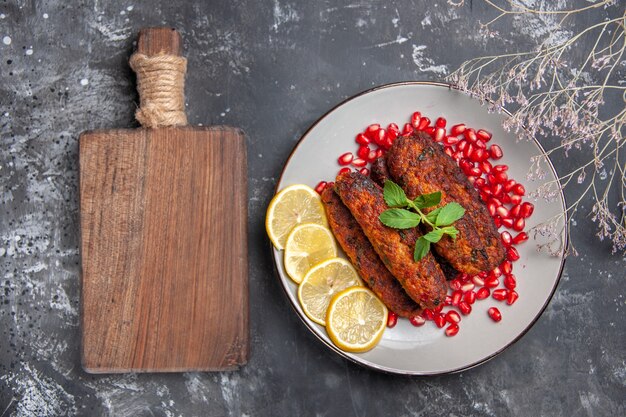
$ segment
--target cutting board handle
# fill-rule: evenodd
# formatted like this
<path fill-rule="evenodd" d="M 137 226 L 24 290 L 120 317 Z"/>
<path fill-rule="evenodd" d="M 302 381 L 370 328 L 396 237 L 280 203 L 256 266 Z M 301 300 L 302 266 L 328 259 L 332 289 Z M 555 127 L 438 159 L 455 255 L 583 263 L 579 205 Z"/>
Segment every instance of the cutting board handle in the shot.
<path fill-rule="evenodd" d="M 137 49 L 130 59 L 130 65 L 137 75 L 137 87 L 140 98 L 140 107 L 136 112 L 135 117 L 143 127 L 152 128 L 186 125 L 184 86 L 187 62 L 182 55 L 182 42 L 180 34 L 174 28 L 155 27 L 142 29 L 139 34 Z"/>

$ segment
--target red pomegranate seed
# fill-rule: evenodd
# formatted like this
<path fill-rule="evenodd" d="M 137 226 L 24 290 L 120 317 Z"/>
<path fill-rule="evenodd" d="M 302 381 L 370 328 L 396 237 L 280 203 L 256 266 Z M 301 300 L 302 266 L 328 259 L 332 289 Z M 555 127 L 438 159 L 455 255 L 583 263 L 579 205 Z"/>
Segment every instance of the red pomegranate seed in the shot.
<path fill-rule="evenodd" d="M 487 142 L 491 140 L 492 136 L 493 135 L 489 132 L 483 129 L 479 129 L 476 133 L 476 136 L 481 140 L 485 142 Z"/>
<path fill-rule="evenodd" d="M 523 230 L 525 226 L 525 221 L 523 218 L 519 218 L 514 222 L 513 227 L 513 229 L 518 232 Z"/>
<path fill-rule="evenodd" d="M 490 292 L 489 288 L 485 287 L 483 287 L 476 292 L 476 299 L 480 300 L 485 299 L 490 296 Z"/>
<path fill-rule="evenodd" d="M 476 167 L 472 167 L 468 172 L 469 175 L 476 177 L 480 176 L 482 174 L 480 168 Z"/>
<path fill-rule="evenodd" d="M 451 305 L 452 305 L 452 297 L 450 295 L 446 295 L 445 300 L 444 298 L 444 302 L 443 304 L 448 306 Z"/>
<path fill-rule="evenodd" d="M 496 210 L 496 214 L 503 218 L 508 217 L 508 210 L 503 206 L 499 206 Z"/>
<path fill-rule="evenodd" d="M 508 260 L 512 262 L 516 261 L 520 259 L 520 256 L 516 248 L 512 246 L 510 247 L 508 247 L 506 251 L 506 256 Z"/>
<path fill-rule="evenodd" d="M 504 193 L 501 198 L 502 199 L 502 203 L 507 204 L 511 202 L 510 197 L 508 193 Z"/>
<path fill-rule="evenodd" d="M 426 320 L 425 318 L 420 315 L 416 315 L 416 316 L 410 318 L 409 320 L 412 325 L 416 327 L 419 327 L 425 324 Z"/>
<path fill-rule="evenodd" d="M 517 183 L 514 179 L 510 179 L 504 184 L 505 190 L 506 192 L 510 192 Z"/>
<path fill-rule="evenodd" d="M 493 278 L 499 278 L 501 275 L 502 277 L 502 272 L 500 268 L 499 267 L 495 267 L 493 270 L 489 271 L 488 276 L 488 277 Z"/>
<path fill-rule="evenodd" d="M 495 197 L 491 197 L 490 200 L 490 202 L 494 203 L 497 206 L 495 207 L 499 207 L 502 206 L 502 202 L 497 198 Z"/>
<path fill-rule="evenodd" d="M 490 184 L 494 184 L 496 183 L 496 179 L 494 174 L 492 173 L 486 175 L 487 182 Z"/>
<path fill-rule="evenodd" d="M 455 336 L 459 331 L 459 326 L 456 324 L 452 324 L 446 328 L 445 332 L 446 336 L 451 337 Z"/>
<path fill-rule="evenodd" d="M 499 286 L 499 282 L 498 278 L 494 277 L 488 277 L 485 281 L 485 287 L 488 288 L 494 288 Z"/>
<path fill-rule="evenodd" d="M 457 136 L 463 133 L 466 129 L 466 125 L 462 123 L 461 124 L 457 124 L 452 126 L 450 130 L 450 135 L 455 136 Z"/>
<path fill-rule="evenodd" d="M 435 124 L 436 127 L 445 128 L 447 123 L 447 121 L 445 118 L 441 117 L 440 117 L 436 119 Z"/>
<path fill-rule="evenodd" d="M 351 169 L 347 167 L 343 167 L 345 168 L 340 169 L 338 173 L 339 175 L 342 174 L 351 172 Z"/>
<path fill-rule="evenodd" d="M 442 309 L 443 309 L 444 305 L 442 305 L 442 304 L 438 306 L 433 309 L 434 314 L 441 313 Z"/>
<path fill-rule="evenodd" d="M 492 165 L 491 163 L 487 161 L 483 161 L 480 166 L 482 172 L 486 174 L 488 174 L 492 172 Z"/>
<path fill-rule="evenodd" d="M 510 274 L 512 271 L 512 264 L 510 261 L 506 260 L 500 265 L 500 268 L 503 274 Z"/>
<path fill-rule="evenodd" d="M 377 149 L 376 152 L 376 158 L 374 159 L 377 159 L 383 156 L 383 152 L 384 153 L 382 149 Z"/>
<path fill-rule="evenodd" d="M 508 165 L 501 164 L 493 166 L 493 169 L 496 173 L 508 171 L 509 168 Z"/>
<path fill-rule="evenodd" d="M 501 237 L 502 243 L 506 246 L 510 246 L 512 241 L 512 237 L 510 233 L 508 231 L 504 231 L 501 233 Z"/>
<path fill-rule="evenodd" d="M 516 288 L 516 279 L 514 275 L 512 274 L 506 274 L 504 280 L 504 285 L 507 289 L 512 290 Z"/>
<path fill-rule="evenodd" d="M 362 175 L 369 176 L 370 172 L 371 171 L 367 168 L 361 168 L 359 171 Z"/>
<path fill-rule="evenodd" d="M 508 179 L 508 176 L 506 172 L 498 172 L 494 175 L 496 183 L 504 184 Z"/>
<path fill-rule="evenodd" d="M 377 159 L 377 153 L 375 150 L 371 150 L 368 154 L 366 159 L 367 159 L 368 162 L 372 162 Z"/>
<path fill-rule="evenodd" d="M 420 119 L 419 124 L 416 129 L 419 130 L 423 130 L 428 126 L 430 125 L 430 120 L 428 117 L 424 117 Z"/>
<path fill-rule="evenodd" d="M 460 316 L 456 311 L 452 310 L 446 313 L 445 318 L 449 323 L 454 324 L 458 323 L 461 321 L 461 317 Z"/>
<path fill-rule="evenodd" d="M 492 292 L 492 297 L 497 300 L 500 301 L 502 301 L 506 299 L 508 294 L 508 290 L 506 289 L 497 289 Z"/>
<path fill-rule="evenodd" d="M 511 218 L 503 218 L 501 221 L 504 226 L 508 228 L 512 228 L 513 226 L 514 220 Z"/>
<path fill-rule="evenodd" d="M 438 328 L 442 328 L 445 326 L 446 322 L 445 316 L 440 314 L 438 314 L 434 316 L 433 320 Z"/>
<path fill-rule="evenodd" d="M 414 129 L 413 125 L 409 123 L 406 123 L 403 128 L 402 133 L 403 136 L 413 133 Z"/>
<path fill-rule="evenodd" d="M 472 282 L 477 286 L 484 286 L 485 282 L 483 278 L 478 275 L 476 275 L 472 277 Z"/>
<path fill-rule="evenodd" d="M 520 215 L 525 218 L 527 218 L 531 216 L 534 211 L 534 207 L 533 203 L 525 202 L 521 204 Z"/>
<path fill-rule="evenodd" d="M 512 188 L 512 192 L 517 195 L 522 196 L 524 196 L 525 192 L 525 189 L 523 185 L 518 183 Z"/>
<path fill-rule="evenodd" d="M 460 139 L 454 136 L 445 136 L 443 140 L 444 145 L 450 146 L 458 143 Z"/>
<path fill-rule="evenodd" d="M 399 136 L 399 132 L 396 130 L 391 130 L 388 128 L 386 132 L 386 138 L 387 140 L 392 142 Z M 396 127 L 397 129 L 397 126 Z"/>
<path fill-rule="evenodd" d="M 472 142 L 476 142 L 477 138 L 476 133 L 474 130 L 474 129 L 469 128 L 464 131 L 464 136 L 468 141 Z"/>
<path fill-rule="evenodd" d="M 469 158 L 473 151 L 474 151 L 474 147 L 473 144 L 469 143 L 468 144 L 463 151 L 463 153 L 464 157 Z"/>
<path fill-rule="evenodd" d="M 460 140 L 457 145 L 457 150 L 463 152 L 469 144 L 469 142 L 465 140 Z"/>
<path fill-rule="evenodd" d="M 464 294 L 464 301 L 470 305 L 474 303 L 476 299 L 476 292 L 474 291 L 469 291 Z"/>
<path fill-rule="evenodd" d="M 452 158 L 453 156 L 453 152 L 451 147 L 446 147 L 445 146 L 444 151 L 448 156 Z"/>
<path fill-rule="evenodd" d="M 435 130 L 436 129 L 435 126 L 426 126 L 423 130 L 424 132 L 434 138 Z"/>
<path fill-rule="evenodd" d="M 513 204 L 520 204 L 522 201 L 522 196 L 518 195 L 511 195 L 510 198 L 510 203 Z"/>
<path fill-rule="evenodd" d="M 514 205 L 509 212 L 511 216 L 511 217 L 515 218 L 519 217 L 521 208 L 521 205 L 517 204 L 518 205 Z"/>
<path fill-rule="evenodd" d="M 464 286 L 461 287 L 461 291 L 465 293 L 466 292 L 473 290 L 475 288 L 475 284 L 472 282 L 468 282 L 462 285 Z"/>
<path fill-rule="evenodd" d="M 461 288 L 461 284 L 462 285 L 459 279 L 454 279 L 449 282 L 449 286 L 453 291 L 462 289 Z"/>
<path fill-rule="evenodd" d="M 412 114 L 411 119 L 411 125 L 415 128 L 417 129 L 420 123 L 421 119 L 421 114 L 420 112 L 416 112 Z"/>
<path fill-rule="evenodd" d="M 494 145 L 491 145 L 489 149 L 489 153 L 492 159 L 497 160 L 501 158 L 502 158 L 503 154 L 501 147 L 497 145 L 493 144 Z"/>
<path fill-rule="evenodd" d="M 502 184 L 494 184 L 491 189 L 494 196 L 498 197 L 502 196 L 503 192 L 504 192 L 504 188 Z"/>
<path fill-rule="evenodd" d="M 490 201 L 487 205 L 488 210 L 491 216 L 494 217 L 496 214 L 497 207 L 495 203 L 491 202 Z"/>
<path fill-rule="evenodd" d="M 392 311 L 389 311 L 388 316 L 388 318 L 387 327 L 392 328 L 396 326 L 398 318 L 397 314 Z"/>
<path fill-rule="evenodd" d="M 475 162 L 480 162 L 486 159 L 487 154 L 485 153 L 484 149 L 476 148 L 478 149 L 474 149 L 474 150 L 470 156 L 470 159 L 474 161 Z"/>
<path fill-rule="evenodd" d="M 380 146 L 381 146 L 385 143 L 386 139 L 386 130 L 381 128 L 374 134 L 374 135 L 373 139 L 376 144 Z"/>
<path fill-rule="evenodd" d="M 518 293 L 515 291 L 510 291 L 508 294 L 507 300 L 507 304 L 510 305 L 514 304 L 515 302 L 519 297 Z"/>
<path fill-rule="evenodd" d="M 364 167 L 366 164 L 367 166 L 367 161 L 363 159 L 359 158 L 356 158 L 352 160 L 352 165 L 356 167 Z"/>
<path fill-rule="evenodd" d="M 434 138 L 433 139 L 437 142 L 442 142 L 442 141 L 445 136 L 445 129 L 442 127 L 437 127 L 435 130 Z"/>
<path fill-rule="evenodd" d="M 501 224 L 502 226 L 501 218 L 497 217 L 493 219 L 494 223 L 496 226 L 496 228 L 500 228 Z"/>
<path fill-rule="evenodd" d="M 477 178 L 476 176 L 471 176 L 471 175 L 467 177 L 470 183 L 473 184 L 474 184 L 474 183 Z"/>
<path fill-rule="evenodd" d="M 502 316 L 499 310 L 495 307 L 491 307 L 490 309 L 489 307 L 488 313 L 489 317 L 495 322 L 497 322 L 501 321 L 502 317 Z"/>
<path fill-rule="evenodd" d="M 367 159 L 371 150 L 370 149 L 367 145 L 363 145 L 365 146 L 360 146 L 357 152 L 358 157 L 363 159 Z"/>
<path fill-rule="evenodd" d="M 363 133 L 367 137 L 372 140 L 373 140 L 375 135 L 378 131 L 380 128 L 380 124 L 375 123 L 368 126 L 366 128 Z"/>
<path fill-rule="evenodd" d="M 459 309 L 463 315 L 467 315 L 471 313 L 472 308 L 471 305 L 465 302 L 461 302 L 458 306 Z"/>
<path fill-rule="evenodd" d="M 489 156 L 486 145 L 483 141 L 479 140 L 474 143 L 474 145 L 475 147 L 481 149 L 485 152 L 485 157 L 483 158 L 488 159 L 489 157 Z"/>
<path fill-rule="evenodd" d="M 390 132 L 395 132 L 397 136 L 400 132 L 398 125 L 395 123 L 390 123 L 387 127 L 387 131 Z"/>
<path fill-rule="evenodd" d="M 357 144 L 362 145 L 367 145 L 371 142 L 369 138 L 362 133 L 359 133 L 356 137 L 356 139 L 355 140 Z"/>
<path fill-rule="evenodd" d="M 433 320 L 434 316 L 434 314 L 431 309 L 424 309 L 423 312 L 423 317 L 428 320 Z"/>
<path fill-rule="evenodd" d="M 325 181 L 320 181 L 315 188 L 315 191 L 319 194 L 321 194 L 323 190 L 324 190 L 327 185 L 327 182 Z"/>
<path fill-rule="evenodd" d="M 521 232 L 515 236 L 512 241 L 515 244 L 519 244 L 524 242 L 528 240 L 528 236 L 525 232 Z"/>
<path fill-rule="evenodd" d="M 452 294 L 452 299 L 451 304 L 455 306 L 457 306 L 461 300 L 463 294 L 462 291 L 458 290 L 455 290 Z"/>
<path fill-rule="evenodd" d="M 341 165 L 348 165 L 353 161 L 354 157 L 352 153 L 351 152 L 347 152 L 339 157 L 338 159 L 338 163 Z"/>
<path fill-rule="evenodd" d="M 486 182 L 484 178 L 480 177 L 482 178 L 477 178 L 475 184 L 474 184 L 477 188 L 481 188 L 485 186 Z"/>

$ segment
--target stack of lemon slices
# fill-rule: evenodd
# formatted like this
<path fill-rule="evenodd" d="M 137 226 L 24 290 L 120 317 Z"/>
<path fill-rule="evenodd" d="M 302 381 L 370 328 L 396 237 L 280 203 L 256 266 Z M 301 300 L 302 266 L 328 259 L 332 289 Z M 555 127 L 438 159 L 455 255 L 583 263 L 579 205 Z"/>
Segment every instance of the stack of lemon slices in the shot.
<path fill-rule="evenodd" d="M 266 229 L 269 237 L 276 249 L 284 251 L 284 269 L 288 276 L 298 285 L 298 299 L 305 314 L 313 321 L 325 327 L 330 338 L 340 349 L 351 352 L 364 352 L 373 348 L 381 338 L 387 322 L 387 309 L 374 293 L 365 288 L 354 267 L 343 258 L 338 257 L 337 246 L 328 224 L 320 197 L 312 188 L 302 184 L 298 184 L 285 187 L 271 201 L 266 214 Z"/>

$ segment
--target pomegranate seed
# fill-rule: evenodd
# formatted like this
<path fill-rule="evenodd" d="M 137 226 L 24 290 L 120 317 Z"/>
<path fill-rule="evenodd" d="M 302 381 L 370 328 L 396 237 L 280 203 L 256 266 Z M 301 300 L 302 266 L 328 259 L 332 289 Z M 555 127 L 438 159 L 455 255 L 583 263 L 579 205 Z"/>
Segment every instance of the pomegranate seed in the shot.
<path fill-rule="evenodd" d="M 462 285 L 464 286 L 461 287 L 461 291 L 465 293 L 466 292 L 473 290 L 475 288 L 475 284 L 473 282 L 469 282 Z"/>
<path fill-rule="evenodd" d="M 474 291 L 469 291 L 464 294 L 464 301 L 470 305 L 474 303 L 476 299 L 476 292 Z"/>
<path fill-rule="evenodd" d="M 457 150 L 463 152 L 469 144 L 469 142 L 465 140 L 460 140 L 457 145 Z"/>
<path fill-rule="evenodd" d="M 518 293 L 515 291 L 510 291 L 508 294 L 507 300 L 507 304 L 510 305 L 514 304 L 515 302 L 519 297 Z"/>
<path fill-rule="evenodd" d="M 488 153 L 486 144 L 483 141 L 479 140 L 474 143 L 474 145 L 475 147 L 481 149 L 485 152 L 485 157 L 483 158 L 487 159 L 489 158 L 489 154 Z"/>
<path fill-rule="evenodd" d="M 510 198 L 510 203 L 513 204 L 520 204 L 522 201 L 522 196 L 516 195 L 511 195 Z"/>
<path fill-rule="evenodd" d="M 512 189 L 517 183 L 515 180 L 511 179 L 510 179 L 505 183 L 504 187 L 506 192 L 510 192 Z"/>
<path fill-rule="evenodd" d="M 501 147 L 497 145 L 493 144 L 494 145 L 491 145 L 489 149 L 489 153 L 492 159 L 497 160 L 501 158 L 502 158 L 503 154 Z"/>
<path fill-rule="evenodd" d="M 433 139 L 437 142 L 442 142 L 443 139 L 445 135 L 445 129 L 442 127 L 437 127 L 435 130 L 435 134 Z"/>
<path fill-rule="evenodd" d="M 474 146 L 470 143 L 468 143 L 468 144 L 463 151 L 463 153 L 464 157 L 469 158 L 469 157 L 472 153 L 474 150 Z"/>
<path fill-rule="evenodd" d="M 491 173 L 489 174 L 487 174 L 486 178 L 488 183 L 491 184 L 495 184 L 496 182 L 495 175 Z"/>
<path fill-rule="evenodd" d="M 452 310 L 446 313 L 445 318 L 449 323 L 454 324 L 458 323 L 461 321 L 461 317 L 460 316 L 456 311 Z"/>
<path fill-rule="evenodd" d="M 477 167 L 473 167 L 468 171 L 469 175 L 474 176 L 476 177 L 481 175 L 482 174 L 480 169 Z"/>
<path fill-rule="evenodd" d="M 525 226 L 525 220 L 522 218 L 518 218 L 513 225 L 513 229 L 518 232 L 523 230 Z"/>
<path fill-rule="evenodd" d="M 485 149 L 476 148 L 478 149 L 474 149 L 474 150 L 470 156 L 470 160 L 471 159 L 475 162 L 480 162 L 486 159 L 487 153 L 483 150 Z"/>
<path fill-rule="evenodd" d="M 450 289 L 451 288 L 454 292 L 454 290 L 458 290 L 461 289 L 461 285 L 462 285 L 459 279 L 454 279 L 449 282 Z"/>
<path fill-rule="evenodd" d="M 522 196 L 526 195 L 525 194 L 525 189 L 523 185 L 518 183 L 512 188 L 512 192 L 517 195 Z"/>
<path fill-rule="evenodd" d="M 386 138 L 392 142 L 399 136 L 399 132 L 396 130 L 391 130 L 388 128 L 386 132 Z M 397 129 L 397 126 L 396 127 Z"/>
<path fill-rule="evenodd" d="M 509 194 L 505 193 L 504 193 L 501 198 L 502 199 L 502 203 L 507 204 L 511 202 Z"/>
<path fill-rule="evenodd" d="M 421 114 L 420 112 L 416 112 L 412 114 L 411 119 L 411 125 L 415 128 L 417 129 L 420 123 L 421 119 Z"/>
<path fill-rule="evenodd" d="M 389 311 L 388 316 L 387 328 L 392 328 L 396 326 L 398 318 L 398 315 L 392 311 Z"/>
<path fill-rule="evenodd" d="M 492 172 L 492 167 L 491 163 L 487 161 L 483 161 L 480 166 L 483 173 L 488 174 L 491 172 Z"/>
<path fill-rule="evenodd" d="M 374 135 L 373 139 L 376 144 L 380 146 L 381 146 L 385 143 L 386 139 L 386 130 L 381 128 L 374 134 Z"/>
<path fill-rule="evenodd" d="M 494 217 L 496 214 L 497 207 L 495 203 L 491 202 L 489 202 L 487 206 L 489 212 L 492 217 Z"/>
<path fill-rule="evenodd" d="M 448 305 L 446 306 L 452 305 L 452 297 L 450 295 L 446 295 L 446 296 L 444 300 L 444 305 Z"/>
<path fill-rule="evenodd" d="M 489 288 L 483 287 L 476 292 L 476 298 L 480 300 L 485 299 L 490 296 L 490 292 Z"/>
<path fill-rule="evenodd" d="M 445 147 L 444 151 L 448 156 L 452 158 L 453 156 L 453 152 L 451 147 Z"/>
<path fill-rule="evenodd" d="M 506 299 L 508 294 L 508 290 L 506 289 L 497 289 L 492 292 L 492 297 L 497 300 L 500 301 L 502 301 Z"/>
<path fill-rule="evenodd" d="M 359 158 L 355 158 L 352 162 L 352 165 L 356 167 L 364 167 L 366 164 L 367 166 L 367 161 L 363 159 Z"/>
<path fill-rule="evenodd" d="M 501 164 L 493 167 L 493 169 L 496 173 L 503 172 L 507 171 L 509 169 L 508 165 L 505 165 Z"/>
<path fill-rule="evenodd" d="M 340 169 L 338 173 L 340 175 L 342 174 L 351 172 L 351 169 L 347 167 L 343 167 L 345 168 Z"/>
<path fill-rule="evenodd" d="M 534 206 L 533 204 L 528 202 L 525 202 L 521 204 L 520 215 L 525 218 L 527 218 L 531 216 L 534 210 Z"/>
<path fill-rule="evenodd" d="M 506 249 L 506 256 L 508 260 L 512 262 L 516 261 L 520 259 L 520 256 L 516 248 L 512 246 Z"/>
<path fill-rule="evenodd" d="M 496 278 L 500 278 L 498 277 L 502 276 L 502 272 L 500 268 L 499 267 L 495 267 L 495 268 L 490 271 L 489 270 L 488 277 Z"/>
<path fill-rule="evenodd" d="M 521 232 L 515 236 L 512 241 L 515 244 L 519 244 L 524 242 L 528 240 L 528 236 L 525 232 Z"/>
<path fill-rule="evenodd" d="M 443 140 L 444 145 L 450 146 L 453 145 L 457 144 L 459 141 L 459 139 L 457 137 L 453 136 L 445 136 Z"/>
<path fill-rule="evenodd" d="M 506 172 L 498 172 L 494 175 L 496 183 L 504 184 L 508 179 L 508 174 L 507 176 Z"/>
<path fill-rule="evenodd" d="M 452 324 L 446 328 L 445 332 L 446 336 L 451 337 L 455 336 L 459 331 L 459 326 L 456 324 Z"/>
<path fill-rule="evenodd" d="M 433 320 L 434 316 L 434 314 L 432 310 L 430 309 L 424 309 L 423 311 L 423 315 L 425 319 L 429 320 Z"/>
<path fill-rule="evenodd" d="M 321 194 L 323 190 L 324 190 L 327 185 L 327 182 L 325 181 L 320 181 L 316 187 L 315 186 L 315 191 L 319 194 Z"/>
<path fill-rule="evenodd" d="M 371 124 L 366 128 L 364 132 L 363 132 L 365 136 L 371 140 L 375 140 L 374 139 L 377 133 L 380 128 L 380 124 Z"/>
<path fill-rule="evenodd" d="M 501 219 L 502 218 L 497 217 L 493 219 L 494 223 L 496 226 L 496 228 L 500 228 L 501 224 L 502 226 Z"/>
<path fill-rule="evenodd" d="M 433 310 L 434 314 L 441 313 L 442 310 L 444 306 L 442 305 L 440 305 L 436 307 Z"/>
<path fill-rule="evenodd" d="M 347 152 L 339 157 L 338 159 L 338 163 L 341 165 L 348 165 L 353 161 L 354 157 L 352 153 L 351 152 Z"/>
<path fill-rule="evenodd" d="M 510 233 L 508 231 L 504 231 L 501 233 L 501 237 L 502 243 L 506 246 L 510 246 L 512 241 L 512 237 Z"/>
<path fill-rule="evenodd" d="M 373 150 L 371 150 L 368 154 L 367 158 L 368 162 L 372 162 L 376 160 L 377 158 L 377 152 Z"/>
<path fill-rule="evenodd" d="M 467 177 L 470 183 L 473 184 L 474 184 L 474 183 L 477 178 L 476 176 L 471 176 L 471 175 Z"/>
<path fill-rule="evenodd" d="M 455 290 L 452 294 L 452 299 L 451 304 L 455 306 L 457 306 L 460 302 L 463 294 L 462 291 L 458 290 Z"/>
<path fill-rule="evenodd" d="M 475 133 L 474 129 L 469 128 L 464 131 L 464 136 L 468 141 L 472 142 L 476 142 L 477 140 L 476 131 Z"/>
<path fill-rule="evenodd" d="M 369 176 L 370 172 L 371 171 L 367 168 L 361 168 L 359 171 L 362 175 L 367 176 Z"/>
<path fill-rule="evenodd" d="M 465 302 L 461 302 L 458 306 L 459 309 L 463 315 L 467 315 L 471 313 L 472 308 L 471 305 Z"/>
<path fill-rule="evenodd" d="M 438 328 L 442 328 L 445 326 L 446 322 L 446 320 L 444 316 L 440 314 L 436 314 L 438 315 L 434 316 L 433 320 Z"/>
<path fill-rule="evenodd" d="M 496 207 L 498 207 L 502 206 L 502 202 L 497 198 L 495 197 L 491 197 L 490 200 Z"/>
<path fill-rule="evenodd" d="M 425 133 L 434 138 L 435 130 L 436 128 L 433 126 L 426 126 L 423 130 Z"/>
<path fill-rule="evenodd" d="M 488 313 L 489 317 L 495 322 L 497 322 L 501 321 L 502 317 L 500 311 L 495 307 L 491 307 L 490 309 L 489 307 Z"/>
<path fill-rule="evenodd" d="M 387 127 L 387 131 L 390 132 L 395 132 L 397 136 L 400 132 L 398 125 L 395 123 L 390 123 Z"/>
<path fill-rule="evenodd" d="M 416 315 L 416 316 L 410 318 L 409 320 L 412 325 L 416 327 L 419 327 L 425 324 L 426 320 L 425 318 L 420 315 Z"/>
<path fill-rule="evenodd" d="M 485 179 L 481 177 L 482 178 L 477 178 L 474 185 L 478 188 L 481 188 L 485 186 L 486 182 L 486 180 Z"/>
<path fill-rule="evenodd" d="M 504 280 L 504 285 L 507 289 L 512 290 L 514 290 L 516 287 L 516 279 L 514 275 L 512 274 L 506 274 Z"/>
<path fill-rule="evenodd" d="M 377 149 L 376 152 L 376 158 L 374 159 L 377 159 L 383 156 L 383 150 L 381 149 Z"/>
<path fill-rule="evenodd" d="M 503 274 L 510 274 L 512 271 L 512 264 L 510 261 L 506 260 L 500 265 L 500 269 L 502 270 Z"/>
<path fill-rule="evenodd" d="M 503 206 L 501 206 L 496 209 L 496 214 L 503 218 L 508 217 L 508 210 Z"/>
<path fill-rule="evenodd" d="M 465 283 L 469 281 L 470 280 L 470 276 L 466 273 L 459 272 L 456 277 L 456 279 L 458 279 L 463 283 Z"/>
<path fill-rule="evenodd" d="M 356 137 L 356 139 L 355 140 L 357 144 L 362 145 L 367 145 L 371 142 L 369 138 L 362 133 L 359 133 Z"/>
<path fill-rule="evenodd" d="M 499 282 L 498 278 L 494 277 L 490 277 L 485 280 L 485 287 L 488 288 L 494 288 L 499 286 Z"/>
<path fill-rule="evenodd" d="M 445 118 L 441 117 L 440 117 L 436 119 L 435 125 L 436 127 L 445 128 L 447 123 L 447 121 Z"/>
<path fill-rule="evenodd" d="M 357 156 L 360 158 L 365 159 L 367 159 L 371 150 L 370 149 L 367 145 L 363 145 L 365 146 L 360 146 L 357 152 Z"/>
<path fill-rule="evenodd" d="M 458 136 L 460 134 L 464 133 L 464 132 L 466 129 L 466 125 L 462 123 L 461 124 L 457 124 L 452 126 L 450 130 L 450 135 L 454 136 Z"/>
<path fill-rule="evenodd" d="M 504 191 L 504 188 L 502 184 L 494 184 L 491 189 L 493 195 L 498 197 L 502 195 Z"/>
<path fill-rule="evenodd" d="M 503 218 L 501 221 L 504 226 L 508 228 L 512 228 L 513 226 L 514 220 L 511 218 Z"/>
<path fill-rule="evenodd" d="M 487 142 L 491 140 L 492 136 L 493 135 L 489 132 L 483 129 L 479 129 L 476 133 L 476 136 L 481 140 L 485 142 Z"/>
<path fill-rule="evenodd" d="M 514 206 L 513 206 L 509 212 L 510 212 L 511 217 L 515 218 L 519 217 L 521 208 L 521 206 L 522 205 L 518 204 Z"/>
<path fill-rule="evenodd" d="M 430 125 L 430 120 L 428 117 L 424 117 L 420 119 L 419 124 L 416 128 L 418 130 L 423 130 L 428 126 Z"/>
<path fill-rule="evenodd" d="M 406 123 L 403 128 L 402 133 L 403 136 L 409 135 L 409 134 L 413 133 L 414 129 L 413 125 L 409 123 Z"/>
<path fill-rule="evenodd" d="M 472 277 L 472 282 L 477 286 L 481 286 L 481 287 L 485 285 L 485 280 L 478 275 L 476 275 Z"/>

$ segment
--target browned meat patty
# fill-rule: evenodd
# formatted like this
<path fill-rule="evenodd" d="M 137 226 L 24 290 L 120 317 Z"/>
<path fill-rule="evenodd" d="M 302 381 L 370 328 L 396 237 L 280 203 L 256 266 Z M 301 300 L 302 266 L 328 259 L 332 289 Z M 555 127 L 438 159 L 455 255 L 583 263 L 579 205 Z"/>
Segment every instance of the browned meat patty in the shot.
<path fill-rule="evenodd" d="M 327 187 L 322 193 L 322 199 L 330 227 L 335 237 L 357 271 L 367 284 L 389 309 L 400 316 L 409 318 L 418 315 L 421 311 L 421 307 L 409 297 L 400 284 L 384 265 L 375 251 L 359 225 L 332 187 Z"/>
<path fill-rule="evenodd" d="M 380 214 L 388 208 L 384 200 L 382 188 L 375 183 L 369 178 L 357 172 L 351 172 L 338 175 L 335 184 L 335 190 L 361 227 L 376 252 L 387 268 L 400 283 L 408 295 L 423 308 L 434 308 L 442 303 L 447 291 L 445 278 L 439 266 L 430 253 L 418 262 L 414 262 L 413 253 L 415 242 L 421 235 L 417 229 L 410 229 L 400 230 L 385 226 L 379 219 Z"/>
<path fill-rule="evenodd" d="M 499 265 L 504 260 L 505 252 L 496 227 L 478 193 L 452 158 L 445 154 L 441 146 L 436 143 L 423 131 L 407 137 L 399 137 L 387 153 L 387 167 L 392 179 L 402 187 L 410 199 L 419 195 L 441 191 L 442 195 L 440 207 L 454 200 L 465 208 L 466 214 L 453 225 L 460 231 L 456 240 L 446 235 L 435 246 L 435 250 L 457 270 L 470 274 L 476 274 L 482 271 L 488 271 Z"/>

